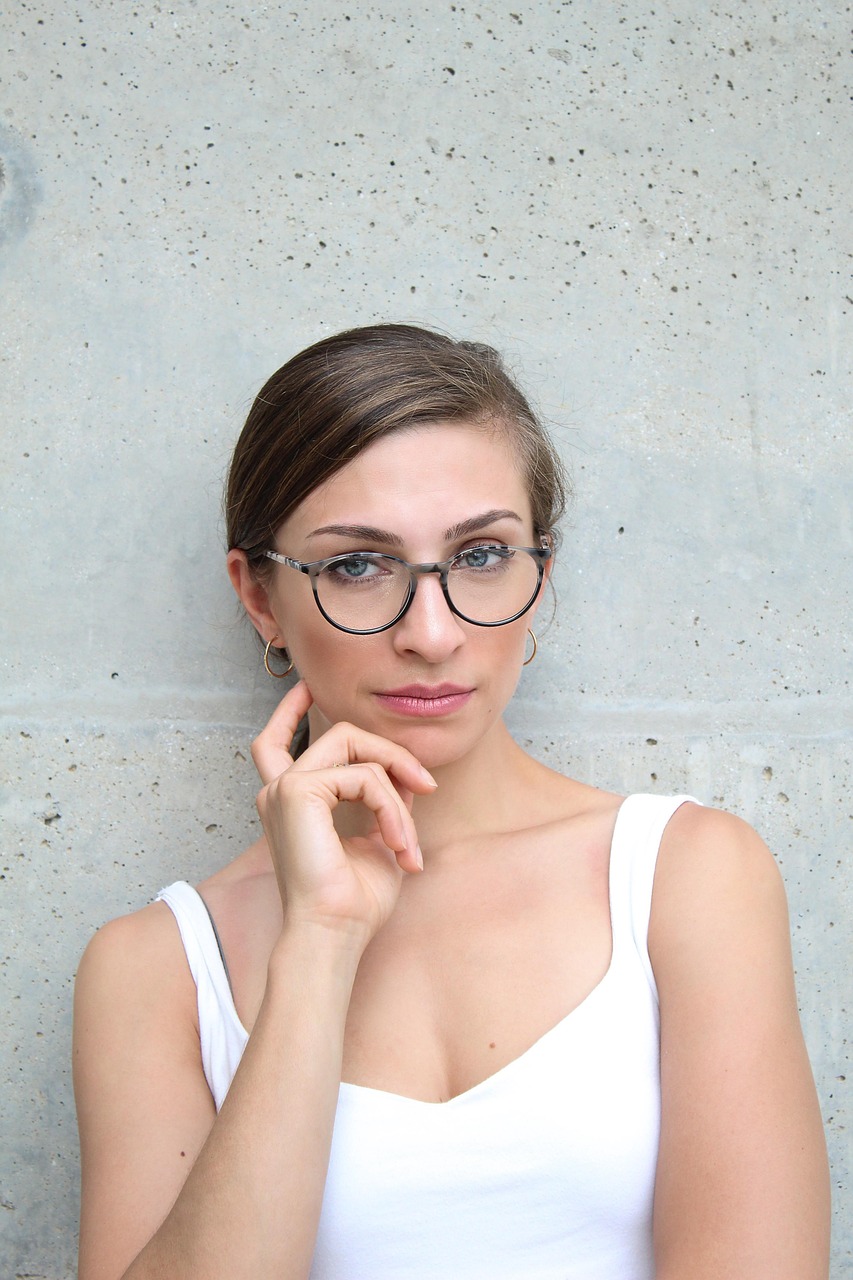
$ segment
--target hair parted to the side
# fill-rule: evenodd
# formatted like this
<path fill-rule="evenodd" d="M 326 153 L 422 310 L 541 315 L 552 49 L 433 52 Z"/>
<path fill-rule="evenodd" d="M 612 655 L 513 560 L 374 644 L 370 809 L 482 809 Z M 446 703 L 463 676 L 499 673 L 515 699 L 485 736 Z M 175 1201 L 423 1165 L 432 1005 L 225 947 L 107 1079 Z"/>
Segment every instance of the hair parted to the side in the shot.
<path fill-rule="evenodd" d="M 383 324 L 346 331 L 319 341 L 292 358 L 268 380 L 256 397 L 235 448 L 227 480 L 225 510 L 228 547 L 242 549 L 259 578 L 269 571 L 263 552 L 272 547 L 277 530 L 299 503 L 374 441 L 397 430 L 435 422 L 472 422 L 504 433 L 526 474 L 536 537 L 547 536 L 554 544 L 568 489 L 564 468 L 550 439 L 525 398 L 506 371 L 498 353 L 487 345 L 453 340 L 437 332 L 402 324 Z"/>

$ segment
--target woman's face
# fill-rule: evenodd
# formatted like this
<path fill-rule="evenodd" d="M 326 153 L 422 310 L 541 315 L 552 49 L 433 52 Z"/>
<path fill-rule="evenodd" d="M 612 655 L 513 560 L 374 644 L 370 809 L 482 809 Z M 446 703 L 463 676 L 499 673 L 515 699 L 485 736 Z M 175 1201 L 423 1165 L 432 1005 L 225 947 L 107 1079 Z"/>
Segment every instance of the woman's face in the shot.
<path fill-rule="evenodd" d="M 318 610 L 307 575 L 276 565 L 267 597 L 279 634 L 314 697 L 312 735 L 343 719 L 407 746 L 429 769 L 466 755 L 499 721 L 517 683 L 535 605 L 513 624 L 481 628 L 456 616 L 449 608 L 436 573 L 420 576 L 414 599 L 402 619 L 386 631 L 369 635 L 351 635 L 332 626 Z M 529 499 L 520 464 L 500 431 L 456 422 L 398 431 L 369 446 L 355 460 L 309 495 L 277 531 L 276 550 L 304 563 L 354 551 L 384 552 L 414 563 L 443 561 L 460 551 L 489 541 L 518 546 L 535 546 Z"/>

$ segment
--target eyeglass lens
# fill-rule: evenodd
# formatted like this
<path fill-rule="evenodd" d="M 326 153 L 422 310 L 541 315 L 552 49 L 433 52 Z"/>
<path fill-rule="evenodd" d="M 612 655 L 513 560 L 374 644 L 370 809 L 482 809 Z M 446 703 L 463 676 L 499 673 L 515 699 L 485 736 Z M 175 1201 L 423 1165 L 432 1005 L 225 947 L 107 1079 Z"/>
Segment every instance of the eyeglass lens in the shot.
<path fill-rule="evenodd" d="M 411 578 L 408 568 L 397 559 L 379 554 L 358 553 L 337 558 L 313 578 L 318 601 L 329 618 L 345 628 L 368 631 L 389 624 L 403 609 L 410 590 Z M 465 619 L 482 624 L 496 624 L 512 618 L 531 603 L 539 584 L 539 567 L 536 559 L 525 550 L 493 546 L 481 546 L 462 552 L 452 560 L 447 577 L 447 590 L 454 607 Z"/>

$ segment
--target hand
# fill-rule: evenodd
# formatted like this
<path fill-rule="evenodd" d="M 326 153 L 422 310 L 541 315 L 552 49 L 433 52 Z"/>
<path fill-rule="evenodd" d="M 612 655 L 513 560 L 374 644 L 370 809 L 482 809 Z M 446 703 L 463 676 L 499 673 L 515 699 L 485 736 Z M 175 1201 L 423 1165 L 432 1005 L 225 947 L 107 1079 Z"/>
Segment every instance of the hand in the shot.
<path fill-rule="evenodd" d="M 344 722 L 334 725 L 295 762 L 289 752 L 296 728 L 313 701 L 307 686 L 301 680 L 282 700 L 268 724 L 252 745 L 252 757 L 264 784 L 256 800 L 266 834 L 287 921 L 308 921 L 363 936 L 364 946 L 386 921 L 397 901 L 403 873 L 417 873 L 423 866 L 411 812 L 413 793 L 429 794 L 437 784 L 408 750 Z M 365 836 L 340 838 L 331 815 L 340 802 L 361 803 L 373 816 Z"/>

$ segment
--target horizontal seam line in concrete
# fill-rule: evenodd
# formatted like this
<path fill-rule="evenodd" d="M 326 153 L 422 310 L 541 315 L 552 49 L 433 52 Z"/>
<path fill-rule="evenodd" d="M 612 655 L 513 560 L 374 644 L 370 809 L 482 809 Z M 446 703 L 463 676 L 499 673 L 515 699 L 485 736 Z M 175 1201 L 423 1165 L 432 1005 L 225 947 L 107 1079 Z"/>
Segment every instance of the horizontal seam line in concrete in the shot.
<path fill-rule="evenodd" d="M 738 736 L 758 739 L 782 734 L 791 739 L 827 740 L 853 738 L 853 704 L 814 697 L 770 703 L 741 700 L 726 702 L 632 702 L 614 706 L 569 704 L 563 713 L 542 710 L 536 699 L 517 698 L 510 715 L 519 737 L 548 734 L 564 738 L 674 735 L 679 737 Z M 75 699 L 52 705 L 50 713 L 23 705 L 8 707 L 0 719 L 0 732 L 11 733 L 22 730 L 96 732 L 102 729 L 155 732 L 175 727 L 224 731 L 240 735 L 257 733 L 264 723 L 266 712 L 260 710 L 256 719 L 246 721 L 246 699 L 239 700 L 239 716 L 232 720 L 222 706 L 174 699 L 183 703 L 177 710 L 159 698 L 150 700 L 130 699 L 122 706 L 118 701 L 92 715 L 91 704 L 85 711 Z"/>

